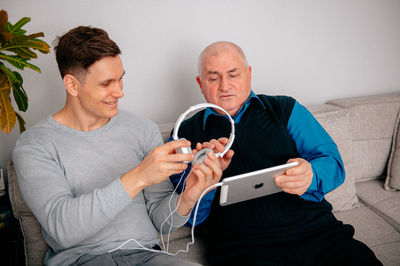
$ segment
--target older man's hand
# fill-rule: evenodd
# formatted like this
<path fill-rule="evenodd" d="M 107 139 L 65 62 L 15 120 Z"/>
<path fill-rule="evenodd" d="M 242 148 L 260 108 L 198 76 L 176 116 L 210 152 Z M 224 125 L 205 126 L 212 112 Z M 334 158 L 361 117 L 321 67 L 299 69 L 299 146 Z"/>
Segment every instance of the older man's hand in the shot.
<path fill-rule="evenodd" d="M 299 162 L 298 166 L 293 167 L 289 169 L 282 175 L 276 177 L 275 180 L 276 185 L 282 189 L 285 192 L 290 194 L 303 195 L 307 190 L 312 183 L 313 173 L 311 165 L 309 162 L 301 158 L 297 158 L 293 159 L 289 159 L 288 163 L 296 161 Z"/>

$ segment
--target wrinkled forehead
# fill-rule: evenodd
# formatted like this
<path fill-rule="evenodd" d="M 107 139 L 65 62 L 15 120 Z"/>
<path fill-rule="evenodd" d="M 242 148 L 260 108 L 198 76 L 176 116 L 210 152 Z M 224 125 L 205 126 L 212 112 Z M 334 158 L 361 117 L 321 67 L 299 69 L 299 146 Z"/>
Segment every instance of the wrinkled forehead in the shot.
<path fill-rule="evenodd" d="M 200 72 L 212 70 L 218 70 L 212 68 L 218 68 L 228 70 L 232 68 L 238 68 L 247 67 L 247 63 L 246 60 L 240 52 L 233 48 L 229 47 L 224 47 L 219 49 L 205 50 L 201 58 L 199 73 Z"/>

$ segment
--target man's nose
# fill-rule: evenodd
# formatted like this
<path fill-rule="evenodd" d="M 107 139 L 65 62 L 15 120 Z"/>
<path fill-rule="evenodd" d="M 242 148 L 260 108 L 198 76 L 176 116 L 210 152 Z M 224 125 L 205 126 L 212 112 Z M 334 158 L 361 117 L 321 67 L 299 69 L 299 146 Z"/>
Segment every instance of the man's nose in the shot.
<path fill-rule="evenodd" d="M 113 96 L 117 98 L 122 98 L 124 96 L 123 89 L 123 85 L 122 81 L 121 81 L 117 83 L 116 86 L 115 85 L 113 89 L 112 96 Z"/>
<path fill-rule="evenodd" d="M 225 77 L 223 77 L 222 79 L 221 77 L 220 90 L 224 91 L 229 89 L 229 83 L 227 78 Z"/>

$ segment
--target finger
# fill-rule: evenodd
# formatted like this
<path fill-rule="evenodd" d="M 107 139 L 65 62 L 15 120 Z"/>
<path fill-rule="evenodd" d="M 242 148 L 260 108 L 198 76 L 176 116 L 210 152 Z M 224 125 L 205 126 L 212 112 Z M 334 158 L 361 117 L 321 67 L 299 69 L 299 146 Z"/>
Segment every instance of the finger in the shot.
<path fill-rule="evenodd" d="M 213 143 L 209 142 L 204 142 L 202 145 L 203 150 L 204 148 L 208 148 L 214 150 L 215 146 Z"/>
<path fill-rule="evenodd" d="M 198 151 L 202 149 L 202 144 L 198 142 L 196 145 L 196 150 Z"/>
<path fill-rule="evenodd" d="M 213 177 L 220 177 L 222 176 L 222 172 L 220 164 L 217 158 L 212 152 L 208 153 L 208 159 L 207 157 L 204 161 L 205 165 L 207 165 L 211 169 L 213 173 Z"/>
<path fill-rule="evenodd" d="M 305 176 L 292 176 L 280 175 L 282 176 L 277 176 L 275 179 L 276 185 L 282 188 L 298 188 L 303 187 L 307 185 L 307 180 Z"/>
<path fill-rule="evenodd" d="M 162 166 L 160 166 L 167 175 L 168 173 L 168 176 L 175 174 L 177 174 L 183 172 L 188 166 L 188 164 L 179 162 L 169 162 L 167 163 L 163 163 Z"/>
<path fill-rule="evenodd" d="M 190 141 L 182 139 L 178 140 L 174 140 L 164 144 L 156 148 L 155 150 L 157 150 L 161 153 L 174 153 L 175 151 L 175 149 L 183 147 L 190 147 Z"/>
<path fill-rule="evenodd" d="M 179 153 L 175 154 L 168 154 L 168 155 L 163 157 L 166 162 L 179 162 L 192 161 L 194 158 L 194 154 L 190 153 L 191 154 L 184 154 Z"/>
<path fill-rule="evenodd" d="M 206 177 L 203 171 L 196 166 L 197 167 L 193 167 L 192 169 L 193 173 L 197 176 L 199 182 L 204 182 L 204 181 Z"/>
<path fill-rule="evenodd" d="M 226 145 L 229 141 L 229 139 L 225 137 L 222 137 L 217 140 L 224 145 Z"/>
<path fill-rule="evenodd" d="M 214 146 L 213 150 L 217 152 L 223 152 L 225 148 L 225 145 L 218 141 L 219 140 L 213 139 L 209 142 L 212 143 Z"/>
<path fill-rule="evenodd" d="M 310 164 L 305 160 L 301 158 L 294 158 L 296 159 L 291 159 L 287 161 L 287 163 L 294 162 L 296 161 L 300 163 L 297 166 L 287 169 L 286 172 L 287 175 L 297 175 L 306 173 L 309 170 L 311 170 L 311 164 Z"/>
<path fill-rule="evenodd" d="M 197 164 L 195 170 L 201 173 L 201 175 L 197 174 L 200 183 L 198 184 L 203 188 L 208 184 L 209 184 L 212 178 L 213 172 L 212 174 L 212 170 L 205 165 L 203 164 Z"/>
<path fill-rule="evenodd" d="M 232 150 L 228 150 L 226 154 L 225 154 L 223 158 L 226 160 L 230 161 L 233 157 L 234 155 L 234 151 Z"/>

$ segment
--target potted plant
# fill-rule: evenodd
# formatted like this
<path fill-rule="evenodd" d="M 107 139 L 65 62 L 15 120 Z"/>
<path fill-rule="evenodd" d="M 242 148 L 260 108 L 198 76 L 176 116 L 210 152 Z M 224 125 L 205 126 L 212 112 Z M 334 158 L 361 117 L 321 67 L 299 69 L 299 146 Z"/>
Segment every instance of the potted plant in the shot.
<path fill-rule="evenodd" d="M 28 98 L 23 86 L 23 79 L 20 73 L 12 70 L 5 65 L 5 62 L 18 69 L 22 70 L 27 67 L 40 73 L 40 68 L 28 62 L 32 59 L 37 58 L 37 54 L 33 50 L 46 54 L 50 52 L 49 44 L 37 38 L 44 37 L 43 32 L 26 35 L 26 31 L 21 28 L 31 20 L 25 16 L 13 25 L 8 20 L 8 16 L 6 10 L 1 10 L 0 13 L 0 126 L 2 131 L 9 134 L 18 120 L 20 132 L 25 131 L 25 122 L 21 115 L 16 112 L 11 101 L 11 90 L 14 99 L 19 111 L 25 112 L 28 108 Z"/>

